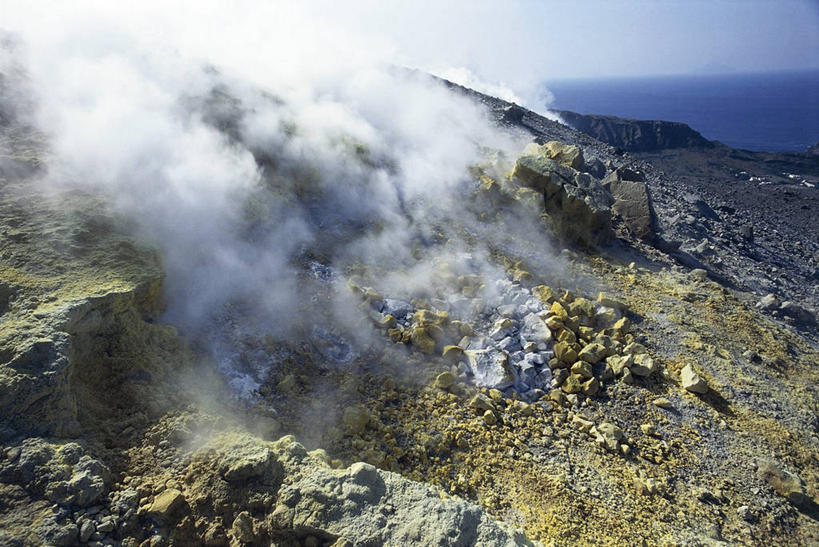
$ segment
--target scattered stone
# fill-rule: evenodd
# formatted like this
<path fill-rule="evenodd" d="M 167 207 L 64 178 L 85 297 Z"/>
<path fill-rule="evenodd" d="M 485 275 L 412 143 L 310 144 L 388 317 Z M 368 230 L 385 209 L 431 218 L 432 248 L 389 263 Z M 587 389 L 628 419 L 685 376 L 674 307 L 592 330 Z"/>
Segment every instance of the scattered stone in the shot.
<path fill-rule="evenodd" d="M 656 430 L 654 425 L 650 423 L 644 423 L 646 424 L 641 424 L 640 428 L 644 435 L 649 436 L 655 436 L 656 434 Z"/>
<path fill-rule="evenodd" d="M 464 350 L 461 346 L 457 345 L 447 345 L 443 347 L 442 358 L 446 361 L 451 364 L 456 364 L 461 361 L 464 357 Z"/>
<path fill-rule="evenodd" d="M 553 348 L 556 358 L 569 366 L 578 360 L 578 354 L 567 342 L 558 342 Z"/>
<path fill-rule="evenodd" d="M 612 207 L 612 212 L 623 220 L 629 231 L 637 237 L 644 240 L 652 240 L 655 236 L 654 228 L 656 221 L 652 201 L 647 187 L 644 182 L 624 180 L 613 180 L 607 186 L 614 199 Z"/>
<path fill-rule="evenodd" d="M 593 378 L 592 367 L 588 362 L 578 361 L 572 365 L 571 370 L 570 368 L 571 373 L 576 374 L 580 376 L 585 379 Z"/>
<path fill-rule="evenodd" d="M 755 518 L 749 507 L 746 504 L 737 508 L 737 515 L 743 520 L 752 524 L 755 520 Z"/>
<path fill-rule="evenodd" d="M 764 310 L 770 310 L 777 309 L 781 303 L 777 297 L 774 294 L 770 293 L 764 297 L 757 303 L 757 307 L 758 307 Z"/>
<path fill-rule="evenodd" d="M 98 525 L 95 530 L 103 534 L 107 534 L 115 530 L 116 526 L 114 520 L 110 518 L 104 520 Z"/>
<path fill-rule="evenodd" d="M 572 415 L 571 426 L 577 429 L 584 433 L 589 433 L 594 426 L 593 422 L 582 417 L 576 414 Z"/>
<path fill-rule="evenodd" d="M 634 354 L 633 363 L 630 368 L 631 372 L 636 376 L 647 377 L 657 372 L 658 366 L 648 354 Z"/>
<path fill-rule="evenodd" d="M 631 370 L 628 368 L 624 368 L 623 371 L 621 381 L 626 384 L 631 385 L 634 381 L 633 376 Z"/>
<path fill-rule="evenodd" d="M 483 421 L 488 425 L 495 425 L 497 422 L 497 418 L 494 412 L 490 410 L 486 410 L 482 416 Z"/>
<path fill-rule="evenodd" d="M 552 335 L 550 330 L 547 325 L 537 314 L 532 313 L 524 317 L 521 326 L 520 333 L 520 337 L 527 342 L 541 343 L 546 344 L 551 342 Z"/>
<path fill-rule="evenodd" d="M 532 294 L 545 304 L 549 304 L 556 299 L 557 295 L 552 288 L 546 285 L 538 285 L 531 289 Z"/>
<path fill-rule="evenodd" d="M 583 378 L 575 374 L 570 374 L 563 383 L 561 387 L 563 391 L 569 394 L 574 394 L 579 393 L 582 389 Z"/>
<path fill-rule="evenodd" d="M 600 381 L 596 378 L 591 378 L 582 384 L 581 389 L 582 393 L 587 396 L 594 396 L 598 394 L 600 390 Z"/>
<path fill-rule="evenodd" d="M 84 521 L 80 527 L 79 532 L 79 539 L 81 543 L 88 542 L 90 538 L 96 530 L 95 525 L 93 521 L 89 519 Z"/>
<path fill-rule="evenodd" d="M 410 339 L 413 346 L 423 353 L 430 354 L 435 353 L 435 341 L 428 333 L 426 327 L 416 326 L 411 329 Z"/>
<path fill-rule="evenodd" d="M 162 522 L 175 522 L 187 504 L 182 492 L 174 488 L 170 488 L 165 490 L 157 496 L 148 511 L 148 515 Z"/>
<path fill-rule="evenodd" d="M 607 352 L 606 348 L 602 344 L 594 342 L 587 345 L 578 353 L 578 358 L 592 365 L 596 364 L 602 360 Z"/>
<path fill-rule="evenodd" d="M 708 392 L 708 386 L 704 379 L 701 378 L 694 370 L 691 364 L 687 364 L 682 368 L 681 373 L 682 387 L 686 390 L 693 393 L 703 394 Z"/>
<path fill-rule="evenodd" d="M 613 324 L 611 328 L 617 336 L 623 336 L 628 333 L 631 327 L 631 323 L 629 319 L 625 317 L 622 317 Z"/>
<path fill-rule="evenodd" d="M 788 471 L 776 462 L 770 461 L 763 461 L 758 465 L 757 474 L 759 478 L 765 481 L 779 494 L 795 505 L 801 505 L 807 502 L 809 498 L 806 494 L 804 481 L 796 474 Z"/>
<path fill-rule="evenodd" d="M 807 325 L 812 325 L 816 323 L 816 314 L 793 302 L 787 301 L 779 306 L 779 311 L 785 316 L 791 318 L 797 322 Z"/>
<path fill-rule="evenodd" d="M 469 401 L 468 407 L 473 410 L 477 414 L 482 414 L 488 410 L 494 410 L 494 405 L 492 401 L 486 394 L 482 393 L 478 393 Z"/>
<path fill-rule="evenodd" d="M 436 377 L 435 382 L 435 387 L 446 390 L 452 387 L 456 380 L 455 375 L 448 371 L 446 371 L 441 373 Z"/>
<path fill-rule="evenodd" d="M 607 422 L 604 422 L 596 426 L 593 431 L 596 435 L 596 441 L 601 445 L 612 451 L 618 451 L 619 446 L 619 442 L 623 437 L 623 430 L 611 423 Z"/>
<path fill-rule="evenodd" d="M 670 400 L 664 397 L 660 397 L 653 400 L 652 403 L 653 405 L 666 410 L 673 408 Z"/>

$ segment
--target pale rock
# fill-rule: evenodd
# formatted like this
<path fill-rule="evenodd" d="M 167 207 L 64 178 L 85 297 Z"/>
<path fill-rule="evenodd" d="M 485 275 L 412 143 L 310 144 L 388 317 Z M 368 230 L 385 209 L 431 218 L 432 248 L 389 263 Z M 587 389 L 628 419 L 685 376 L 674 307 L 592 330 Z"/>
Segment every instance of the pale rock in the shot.
<path fill-rule="evenodd" d="M 693 393 L 703 394 L 708 392 L 708 386 L 704 379 L 695 372 L 691 364 L 686 364 L 681 371 L 681 375 L 682 387 L 686 390 Z"/>

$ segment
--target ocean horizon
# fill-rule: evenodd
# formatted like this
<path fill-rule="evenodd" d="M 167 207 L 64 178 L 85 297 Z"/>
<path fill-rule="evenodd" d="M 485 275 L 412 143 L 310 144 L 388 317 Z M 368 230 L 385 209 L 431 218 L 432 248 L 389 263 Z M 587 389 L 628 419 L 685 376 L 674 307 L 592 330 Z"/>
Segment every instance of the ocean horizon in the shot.
<path fill-rule="evenodd" d="M 546 81 L 546 85 L 555 98 L 548 108 L 573 111 L 583 114 L 597 114 L 639 119 L 684 122 L 708 139 L 719 141 L 731 147 L 755 151 L 802 152 L 819 141 L 819 70 L 804 71 L 707 75 L 625 77 L 592 79 L 588 78 Z"/>

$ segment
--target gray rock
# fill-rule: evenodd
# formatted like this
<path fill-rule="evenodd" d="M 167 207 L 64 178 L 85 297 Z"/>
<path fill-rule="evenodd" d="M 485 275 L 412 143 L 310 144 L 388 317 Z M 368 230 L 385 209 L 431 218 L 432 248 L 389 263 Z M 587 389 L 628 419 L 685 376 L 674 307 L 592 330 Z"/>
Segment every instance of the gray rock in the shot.
<path fill-rule="evenodd" d="M 586 172 L 598 179 L 602 179 L 605 177 L 607 169 L 604 163 L 600 159 L 596 158 L 587 159 L 585 168 Z"/>
<path fill-rule="evenodd" d="M 512 317 L 516 315 L 517 309 L 517 305 L 513 304 L 504 304 L 506 305 L 499 306 L 497 310 L 500 315 L 504 317 Z"/>
<path fill-rule="evenodd" d="M 88 541 L 92 535 L 96 530 L 94 522 L 91 520 L 85 520 L 82 524 L 79 531 L 79 538 L 80 542 L 84 543 Z"/>
<path fill-rule="evenodd" d="M 613 180 L 609 187 L 611 193 L 615 200 L 612 206 L 612 212 L 623 219 L 630 232 L 640 239 L 651 240 L 655 237 L 654 227 L 656 222 L 652 202 L 646 184 L 642 182 L 627 180 Z"/>
<path fill-rule="evenodd" d="M 807 325 L 812 325 L 816 323 L 816 317 L 814 313 L 799 305 L 793 302 L 787 301 L 782 303 L 779 309 L 782 314 L 793 319 L 798 322 Z"/>
<path fill-rule="evenodd" d="M 468 365 L 474 377 L 475 383 L 480 386 L 503 389 L 514 384 L 516 380 L 515 370 L 509 364 L 508 356 L 505 352 L 491 348 L 490 349 L 474 350 L 469 349 L 465 351 Z"/>
<path fill-rule="evenodd" d="M 115 521 L 111 518 L 107 518 L 102 520 L 102 522 L 96 527 L 96 531 L 97 531 L 103 534 L 107 534 L 115 530 L 116 526 Z"/>
<path fill-rule="evenodd" d="M 405 317 L 413 312 L 413 307 L 409 302 L 393 299 L 385 299 L 380 311 L 385 314 L 389 314 L 398 319 Z"/>
<path fill-rule="evenodd" d="M 519 339 L 516 337 L 507 336 L 499 342 L 497 347 L 502 350 L 508 353 L 513 353 L 522 349 Z"/>
<path fill-rule="evenodd" d="M 551 331 L 543 320 L 536 313 L 531 313 L 524 317 L 521 323 L 520 336 L 524 342 L 544 343 L 549 344 L 552 339 Z"/>
<path fill-rule="evenodd" d="M 441 500 L 439 495 L 426 486 L 412 482 L 394 473 L 380 471 L 367 463 L 356 463 L 342 473 L 323 468 L 316 469 L 293 485 L 283 488 L 270 518 L 273 525 L 285 529 L 299 528 L 320 531 L 364 545 L 451 545 L 456 546 L 479 545 L 529 545 L 522 535 L 510 532 L 488 518 L 478 507 L 463 501 Z"/>

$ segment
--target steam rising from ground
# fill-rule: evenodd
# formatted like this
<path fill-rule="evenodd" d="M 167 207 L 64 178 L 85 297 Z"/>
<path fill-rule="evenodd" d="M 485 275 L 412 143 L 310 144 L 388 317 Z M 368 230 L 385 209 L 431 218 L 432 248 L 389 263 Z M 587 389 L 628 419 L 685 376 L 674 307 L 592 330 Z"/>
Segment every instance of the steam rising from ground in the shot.
<path fill-rule="evenodd" d="M 58 188 L 77 188 L 105 192 L 117 212 L 134 221 L 138 235 L 160 248 L 167 274 L 168 318 L 193 338 L 205 340 L 216 358 L 232 363 L 238 360 L 232 336 L 271 334 L 281 340 L 303 335 L 309 326 L 346 324 L 360 313 L 343 294 L 341 280 L 352 272 L 365 271 L 385 292 L 406 298 L 434 292 L 436 266 L 446 262 L 459 272 L 503 276 L 488 258 L 488 247 L 510 247 L 509 234 L 525 234 L 536 247 L 543 244 L 534 218 L 518 217 L 504 234 L 492 233 L 464 208 L 465 196 L 475 184 L 468 167 L 485 160 L 485 147 L 517 152 L 522 142 L 491 127 L 482 109 L 423 75 L 390 65 L 390 46 L 352 36 L 305 9 L 284 5 L 226 11 L 211 4 L 184 18 L 167 17 L 152 7 L 125 15 L 109 5 L 80 5 L 68 13 L 53 6 L 14 13 L 12 28 L 20 42 L 13 55 L 28 73 L 37 105 L 37 124 L 48 136 L 51 158 L 45 183 Z M 237 330 L 225 336 L 213 336 L 214 330 Z M 542 245 L 530 259 L 544 259 Z M 240 392 L 256 386 L 237 382 Z M 532 250 L 516 247 L 519 257 Z M 501 155 L 497 169 L 507 168 Z"/>

